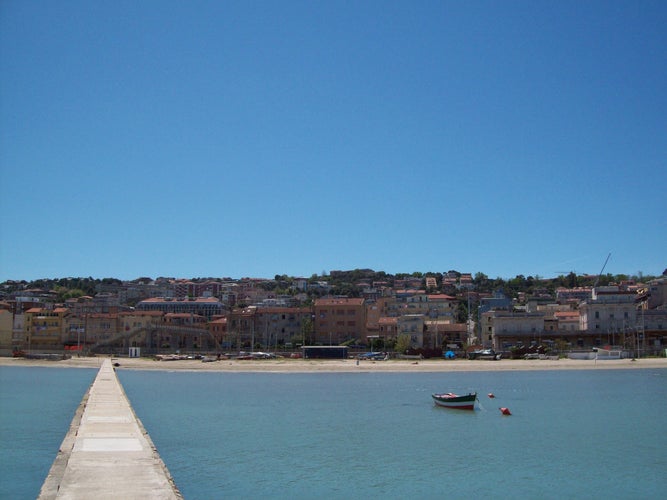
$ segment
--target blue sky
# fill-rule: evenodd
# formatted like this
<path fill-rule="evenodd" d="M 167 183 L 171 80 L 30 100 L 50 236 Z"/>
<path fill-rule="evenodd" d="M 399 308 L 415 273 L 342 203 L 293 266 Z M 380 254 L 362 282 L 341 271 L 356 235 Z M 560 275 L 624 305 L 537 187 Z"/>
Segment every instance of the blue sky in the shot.
<path fill-rule="evenodd" d="M 337 269 L 371 268 L 391 273 L 457 270 L 510 279 L 518 274 L 551 277 L 563 272 L 598 273 L 610 251 L 606 273 L 660 274 L 667 266 L 667 5 L 665 1 L 322 1 L 64 1 L 6 0 L 0 4 L 0 280 L 77 276 L 110 277 L 304 276 Z"/>

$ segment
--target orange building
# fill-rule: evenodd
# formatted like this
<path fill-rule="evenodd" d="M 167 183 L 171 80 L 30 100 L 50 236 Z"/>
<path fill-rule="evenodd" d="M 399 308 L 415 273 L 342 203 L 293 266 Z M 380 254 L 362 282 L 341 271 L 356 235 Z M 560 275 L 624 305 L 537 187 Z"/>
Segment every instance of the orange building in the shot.
<path fill-rule="evenodd" d="M 34 307 L 25 312 L 25 324 L 24 322 L 25 333 L 24 337 L 28 345 L 28 349 L 41 347 L 46 348 L 61 348 L 63 345 L 62 339 L 65 317 L 68 313 L 68 309 L 64 308 L 47 309 Z"/>
<path fill-rule="evenodd" d="M 320 344 L 329 345 L 338 345 L 347 341 L 366 342 L 366 313 L 365 300 L 361 298 L 323 298 L 315 301 L 314 308 L 315 320 L 314 318 L 315 341 Z"/>

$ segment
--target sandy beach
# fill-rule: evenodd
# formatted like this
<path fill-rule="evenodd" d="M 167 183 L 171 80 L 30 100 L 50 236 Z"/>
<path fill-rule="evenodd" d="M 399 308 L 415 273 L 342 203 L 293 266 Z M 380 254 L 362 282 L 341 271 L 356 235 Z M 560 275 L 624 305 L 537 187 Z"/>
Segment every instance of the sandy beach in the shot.
<path fill-rule="evenodd" d="M 358 361 L 354 359 L 338 360 L 312 360 L 283 358 L 263 360 L 240 360 L 226 359 L 209 362 L 197 360 L 159 361 L 149 358 L 122 358 L 111 358 L 118 365 L 117 369 L 142 370 L 240 372 L 296 373 L 319 372 L 325 373 L 376 372 L 467 372 L 490 371 L 568 370 L 667 368 L 667 358 L 655 358 L 611 360 L 573 360 L 569 359 L 547 360 L 500 360 L 496 361 L 446 360 L 434 359 L 416 361 L 412 360 Z M 0 357 L 0 366 L 20 366 L 33 367 L 37 366 L 71 368 L 99 368 L 104 357 L 85 357 L 56 361 Z"/>

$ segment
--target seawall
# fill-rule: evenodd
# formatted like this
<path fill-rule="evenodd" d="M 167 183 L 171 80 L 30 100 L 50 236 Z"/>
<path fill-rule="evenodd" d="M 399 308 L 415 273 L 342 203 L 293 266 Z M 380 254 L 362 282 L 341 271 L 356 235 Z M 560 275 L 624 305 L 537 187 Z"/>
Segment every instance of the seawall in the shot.
<path fill-rule="evenodd" d="M 38 498 L 42 500 L 53 499 L 183 499 L 145 429 L 131 407 L 109 359 L 103 361 L 95 380 L 78 407 L 69 429 L 42 487 Z"/>

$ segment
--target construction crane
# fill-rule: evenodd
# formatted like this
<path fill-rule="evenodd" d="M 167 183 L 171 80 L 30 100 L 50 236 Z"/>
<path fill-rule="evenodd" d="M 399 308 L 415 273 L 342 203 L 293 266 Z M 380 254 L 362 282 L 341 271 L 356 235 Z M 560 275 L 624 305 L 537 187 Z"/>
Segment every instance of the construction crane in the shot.
<path fill-rule="evenodd" d="M 600 278 L 610 258 L 611 254 L 611 252 L 610 252 L 607 257 L 601 270 L 599 274 L 596 279 L 595 284 L 594 282 L 593 288 L 595 288 L 597 287 L 600 280 Z"/>

